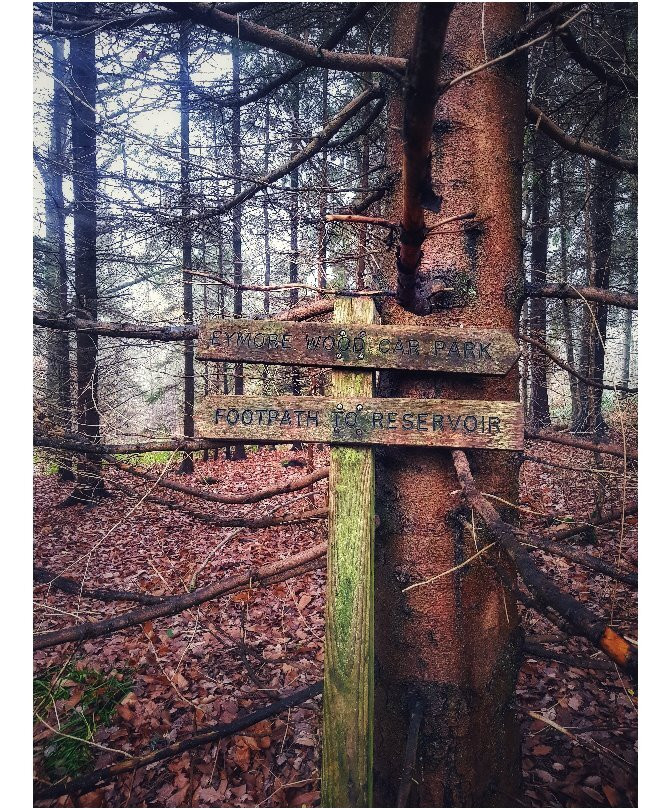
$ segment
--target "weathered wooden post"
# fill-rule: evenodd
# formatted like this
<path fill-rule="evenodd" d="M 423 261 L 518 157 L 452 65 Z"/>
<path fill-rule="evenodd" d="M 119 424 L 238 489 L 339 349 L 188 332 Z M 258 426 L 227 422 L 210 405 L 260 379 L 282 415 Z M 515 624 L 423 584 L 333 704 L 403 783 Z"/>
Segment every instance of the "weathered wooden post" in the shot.
<path fill-rule="evenodd" d="M 369 447 L 332 445 L 330 460 L 324 680 L 322 775 L 322 805 L 326 808 L 372 808 L 373 694 L 373 615 L 374 471 L 373 450 Z M 334 370 L 332 375 L 333 393 L 335 398 L 371 397 L 373 392 L 373 372 Z M 334 323 L 373 323 L 375 307 L 371 299 L 345 298 L 335 301 Z"/>
<path fill-rule="evenodd" d="M 373 718 L 373 600 L 374 480 L 373 446 L 462 447 L 519 451 L 525 443 L 519 402 L 437 397 L 373 397 L 373 369 L 451 372 L 463 375 L 506 375 L 518 358 L 517 344 L 510 333 L 489 328 L 429 327 L 412 324 L 379 325 L 370 296 L 337 298 L 332 323 L 298 323 L 236 319 L 204 321 L 199 332 L 198 358 L 213 361 L 240 361 L 301 366 L 325 366 L 333 368 L 333 396 L 206 396 L 197 407 L 198 436 L 250 442 L 326 442 L 331 445 L 325 654 L 322 804 L 326 808 L 372 808 Z M 420 495 L 429 501 L 434 493 L 425 488 Z"/>

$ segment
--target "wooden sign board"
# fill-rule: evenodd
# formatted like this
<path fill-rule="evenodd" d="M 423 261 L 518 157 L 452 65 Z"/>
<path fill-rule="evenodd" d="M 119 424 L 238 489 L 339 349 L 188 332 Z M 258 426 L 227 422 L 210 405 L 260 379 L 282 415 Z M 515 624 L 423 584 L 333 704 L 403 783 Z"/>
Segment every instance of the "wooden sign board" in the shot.
<path fill-rule="evenodd" d="M 507 373 L 519 356 L 517 344 L 511 334 L 505 331 L 488 329 L 465 329 L 433 330 L 421 327 L 342 323 L 343 324 L 275 321 L 207 319 L 201 323 L 196 357 L 202 360 L 351 368 L 396 369 L 501 375 Z"/>
<path fill-rule="evenodd" d="M 509 401 L 504 402 L 402 398 L 351 398 L 343 399 L 315 396 L 290 396 L 284 397 L 211 395 L 205 397 L 196 408 L 195 418 L 198 437 L 248 442 L 326 442 L 336 444 L 404 445 L 515 450 L 522 450 L 524 433 L 521 404 Z"/>

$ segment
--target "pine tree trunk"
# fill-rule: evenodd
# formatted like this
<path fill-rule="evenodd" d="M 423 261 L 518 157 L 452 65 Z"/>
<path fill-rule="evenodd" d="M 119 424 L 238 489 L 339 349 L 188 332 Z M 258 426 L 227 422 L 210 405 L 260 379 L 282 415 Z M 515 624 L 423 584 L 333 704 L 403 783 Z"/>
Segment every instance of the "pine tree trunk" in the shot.
<path fill-rule="evenodd" d="M 232 239 L 234 270 L 234 294 L 233 317 L 238 318 L 243 315 L 241 286 L 243 281 L 242 244 L 242 206 L 238 205 L 232 211 Z M 241 119 L 240 106 L 235 106 L 232 112 L 231 140 L 232 158 L 232 166 L 234 178 L 234 195 L 240 194 L 242 184 L 241 131 Z M 231 45 L 232 67 L 232 94 L 236 97 L 240 95 L 240 49 L 239 40 L 233 38 Z M 234 395 L 244 395 L 243 363 L 235 363 L 234 370 Z M 234 451 L 234 460 L 242 460 L 246 458 L 246 454 L 244 444 L 236 444 Z"/>
<path fill-rule="evenodd" d="M 190 213 L 190 119 L 189 84 L 189 23 L 183 23 L 180 28 L 179 41 L 180 124 L 180 173 L 182 228 L 182 250 L 183 320 L 185 324 L 193 324 L 193 277 L 190 271 L 192 267 L 192 230 L 188 219 Z M 194 437 L 194 404 L 195 392 L 193 340 L 186 340 L 184 346 L 184 400 L 183 433 L 185 437 Z M 186 452 L 179 469 L 181 473 L 188 474 L 193 472 L 193 453 Z"/>
<path fill-rule="evenodd" d="M 633 311 L 629 309 L 625 310 L 623 332 L 623 356 L 621 378 L 620 384 L 624 387 L 629 387 L 632 339 Z M 628 273 L 627 286 L 628 291 L 635 291 L 637 269 L 636 264 L 632 261 L 630 265 Z M 625 392 L 622 397 L 626 396 Z"/>
<path fill-rule="evenodd" d="M 396 803 L 411 714 L 418 701 L 424 709 L 409 805 L 425 808 L 501 808 L 509 806 L 521 780 L 519 738 L 514 700 L 522 642 L 514 596 L 488 563 L 476 561 L 462 570 L 404 594 L 403 587 L 450 569 L 476 551 L 471 530 L 459 521 L 472 515 L 453 493 L 459 486 L 449 452 L 437 449 L 395 448 L 376 449 L 376 512 L 381 522 L 376 534 L 375 805 L 388 807 Z M 447 273 L 472 283 L 476 295 L 471 302 L 418 317 L 385 298 L 382 314 L 383 322 L 445 327 L 458 325 L 503 328 L 517 334 L 519 291 L 522 285 L 520 216 L 522 151 L 525 108 L 525 64 L 520 58 L 474 76 L 441 96 L 436 109 L 432 171 L 435 191 L 444 198 L 438 218 L 474 211 L 476 218 L 467 231 L 457 228 L 424 242 L 423 274 L 436 278 Z M 519 401 L 519 374 L 516 366 L 505 377 L 464 377 L 431 373 L 381 373 L 378 395 Z M 482 5 L 457 4 L 449 19 L 442 75 L 450 77 L 483 62 Z M 468 452 L 481 489 L 514 503 L 518 500 L 519 459 L 515 453 L 476 451 Z M 522 4 L 486 4 L 486 53 L 500 53 L 523 22 Z M 415 5 L 394 5 L 393 53 L 406 55 L 415 25 Z M 401 166 L 402 111 L 399 94 L 390 99 L 388 165 Z M 401 189 L 397 183 L 386 217 L 399 221 Z M 383 265 L 381 282 L 395 286 L 397 270 L 394 259 Z M 477 539 L 480 549 L 487 539 L 480 530 Z M 504 514 L 514 521 L 514 510 Z"/>
<path fill-rule="evenodd" d="M 617 187 L 617 171 L 599 162 L 594 169 L 594 194 L 591 209 L 594 258 L 596 270 L 595 279 L 595 287 L 609 289 L 610 282 L 615 206 Z M 618 153 L 620 141 L 620 111 L 617 100 L 611 88 L 605 88 L 600 126 L 600 141 L 605 149 L 613 153 Z M 600 384 L 604 382 L 605 352 L 607 341 L 608 305 L 598 304 L 595 311 L 596 323 L 594 346 L 594 380 Z M 602 388 L 594 388 L 594 429 L 596 437 L 602 437 L 606 429 L 602 408 L 603 392 Z"/>
<path fill-rule="evenodd" d="M 52 43 L 53 97 L 49 162 L 46 173 L 45 202 L 45 234 L 46 238 L 49 286 L 53 288 L 54 308 L 66 317 L 68 305 L 68 282 L 65 233 L 65 209 L 63 187 L 63 174 L 66 149 L 68 111 L 68 96 L 64 85 L 66 80 L 66 69 L 63 40 L 55 38 Z M 47 373 L 49 394 L 57 399 L 57 422 L 67 431 L 72 431 L 72 415 L 69 332 L 60 331 L 53 334 L 54 350 L 49 352 Z M 73 481 L 75 477 L 71 462 L 59 454 L 58 474 L 62 481 Z"/>
<path fill-rule="evenodd" d="M 533 174 L 531 194 L 532 217 L 533 221 L 531 243 L 531 268 L 530 279 L 532 284 L 545 285 L 547 278 L 547 258 L 551 185 L 551 148 L 549 140 L 543 132 L 536 131 L 533 154 Z M 529 423 L 531 428 L 535 430 L 550 426 L 547 371 L 547 356 L 533 346 L 530 358 L 530 380 Z M 547 338 L 547 304 L 545 298 L 532 298 L 529 302 L 529 321 L 530 331 L 535 339 L 545 342 Z"/>
<path fill-rule="evenodd" d="M 557 183 L 559 191 L 560 248 L 560 282 L 569 283 L 568 240 L 568 230 L 565 218 L 566 213 L 565 202 L 564 175 L 563 165 L 560 161 L 557 170 Z M 571 367 L 575 367 L 575 357 L 573 331 L 570 306 L 566 299 L 560 302 L 561 308 L 561 317 L 564 334 L 564 340 L 567 362 Z M 578 416 L 578 379 L 569 373 L 569 380 L 571 403 L 571 412 L 570 423 L 574 425 Z"/>
<path fill-rule="evenodd" d="M 78 316 L 95 320 L 98 314 L 97 261 L 96 243 L 97 227 L 96 195 L 97 191 L 96 136 L 97 132 L 96 109 L 97 78 L 95 55 L 95 33 L 71 38 L 70 58 L 73 92 L 71 102 L 72 124 L 73 219 L 75 287 L 76 304 Z M 100 441 L 100 415 L 98 395 L 98 338 L 95 334 L 76 332 L 78 431 L 88 440 L 96 443 Z M 75 488 L 64 504 L 79 502 L 91 503 L 105 493 L 100 456 L 90 455 L 79 461 Z"/>
<path fill-rule="evenodd" d="M 289 206 L 290 228 L 290 244 L 289 283 L 298 283 L 298 243 L 299 221 L 299 198 L 298 194 L 299 182 L 299 169 L 296 168 L 290 172 L 290 199 Z M 300 148 L 300 85 L 296 82 L 293 87 L 292 104 L 292 120 L 291 151 L 292 157 Z M 292 365 L 290 369 L 291 381 L 291 387 L 293 395 L 300 395 L 301 389 L 300 368 Z M 298 290 L 294 288 L 289 290 L 289 306 L 295 306 L 298 302 Z M 301 442 L 292 443 L 292 450 L 301 450 L 302 446 Z"/>

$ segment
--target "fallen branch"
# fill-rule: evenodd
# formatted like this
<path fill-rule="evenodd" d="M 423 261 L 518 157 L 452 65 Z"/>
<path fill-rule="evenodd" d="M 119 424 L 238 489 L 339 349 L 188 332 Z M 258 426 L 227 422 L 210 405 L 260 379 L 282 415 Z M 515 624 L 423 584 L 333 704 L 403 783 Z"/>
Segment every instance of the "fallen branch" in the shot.
<path fill-rule="evenodd" d="M 578 371 L 556 354 L 549 349 L 547 345 L 532 337 L 520 334 L 519 338 L 536 348 L 550 358 L 555 364 L 587 385 L 593 387 L 600 389 L 618 391 L 630 394 L 638 392 L 638 388 L 631 388 L 621 385 L 611 385 L 597 382 L 587 377 Z"/>
<path fill-rule="evenodd" d="M 290 308 L 276 315 L 276 319 L 291 321 L 301 321 L 325 314 L 332 313 L 334 308 L 334 301 L 331 299 L 318 300 Z"/>
<path fill-rule="evenodd" d="M 536 440 L 543 441 L 599 453 L 612 455 L 630 460 L 638 460 L 638 455 L 637 450 L 633 448 L 627 447 L 625 452 L 624 448 L 615 444 L 595 443 L 572 437 L 564 433 L 540 432 L 525 430 L 525 438 L 531 440 Z"/>
<path fill-rule="evenodd" d="M 55 589 L 74 595 L 106 602 L 125 601 L 135 602 L 146 605 L 155 603 L 165 599 L 158 596 L 123 590 L 92 588 L 85 587 L 81 581 L 59 575 L 44 567 L 33 567 L 33 580 L 37 583 L 46 584 Z"/>
<path fill-rule="evenodd" d="M 35 567 L 33 571 L 33 580 L 38 583 L 47 584 L 56 589 L 75 596 L 107 602 L 118 602 L 123 601 L 136 602 L 145 605 L 162 602 L 181 595 L 171 594 L 160 596 L 121 590 L 98 588 L 86 588 L 80 580 L 61 576 L 52 571 L 42 567 Z M 286 569 L 257 581 L 259 585 L 268 586 L 324 568 L 327 559 L 323 556 Z M 245 586 L 239 589 L 247 588 L 249 581 L 245 581 Z"/>
<path fill-rule="evenodd" d="M 35 311 L 33 315 L 33 324 L 56 330 L 95 334 L 104 337 L 116 337 L 140 339 L 161 342 L 183 341 L 198 338 L 198 327 L 193 325 L 186 326 L 168 325 L 159 326 L 121 322 L 108 322 L 72 317 L 65 318 L 52 316 L 45 312 Z"/>
<path fill-rule="evenodd" d="M 106 456 L 105 459 L 123 471 L 159 484 L 160 486 L 204 500 L 226 504 L 250 504 L 283 494 L 301 490 L 316 482 L 329 476 L 329 471 L 328 467 L 315 470 L 310 474 L 300 477 L 254 492 L 249 492 L 238 494 L 216 494 L 162 478 L 158 475 L 146 470 L 122 462 L 111 456 Z"/>
<path fill-rule="evenodd" d="M 290 290 L 306 290 L 325 295 L 348 297 L 375 296 L 394 296 L 393 292 L 389 290 L 350 290 L 316 286 L 297 282 L 271 285 L 261 285 L 237 284 L 210 273 L 192 270 L 188 270 L 189 274 L 207 279 L 217 284 L 234 290 L 258 292 L 276 292 Z"/>
<path fill-rule="evenodd" d="M 261 567 L 222 581 L 218 581 L 185 594 L 161 600 L 161 602 L 130 610 L 114 617 L 94 622 L 89 622 L 36 635 L 34 639 L 34 650 L 40 650 L 70 642 L 80 642 L 112 634 L 127 628 L 140 625 L 148 620 L 171 616 L 227 594 L 246 589 L 252 589 L 254 583 L 261 583 L 320 559 L 326 555 L 326 543 L 321 543 L 307 550 L 294 554 L 290 558 L 272 562 Z"/>
<path fill-rule="evenodd" d="M 540 644 L 526 640 L 523 648 L 525 656 L 554 661 L 569 666 L 586 669 L 598 670 L 611 672 L 615 671 L 614 663 L 607 660 L 592 659 L 588 657 L 576 657 L 563 653 L 554 651 Z"/>
<path fill-rule="evenodd" d="M 591 752 L 600 756 L 605 756 L 618 766 L 626 768 L 629 771 L 635 771 L 636 767 L 631 763 L 597 742 L 590 738 L 580 738 L 552 720 L 537 712 L 533 711 L 526 711 L 529 716 L 544 723 L 566 736 L 575 743 L 587 749 Z"/>
<path fill-rule="evenodd" d="M 424 706 L 421 700 L 417 700 L 412 708 L 409 720 L 403 767 L 401 775 L 401 781 L 397 797 L 396 808 L 406 808 L 409 798 L 412 785 L 413 776 L 416 766 L 418 744 L 421 725 L 423 717 Z"/>
<path fill-rule="evenodd" d="M 596 145 L 571 136 L 563 130 L 539 108 L 529 101 L 526 110 L 527 119 L 554 141 L 568 151 L 590 157 L 614 168 L 625 171 L 631 174 L 637 174 L 638 167 L 637 161 L 620 157 L 607 151 Z"/>
<path fill-rule="evenodd" d="M 54 799 L 66 794 L 73 795 L 86 793 L 124 774 L 160 761 L 172 758 L 186 751 L 236 734 L 262 721 L 272 717 L 319 695 L 324 687 L 321 681 L 295 692 L 267 706 L 227 723 L 219 723 L 195 733 L 189 737 L 138 757 L 105 767 L 66 782 L 48 786 L 36 786 L 33 795 L 35 800 Z"/>
<path fill-rule="evenodd" d="M 58 449 L 78 454 L 112 455 L 117 454 L 143 454 L 148 452 L 165 451 L 171 452 L 176 451 L 192 452 L 218 448 L 235 443 L 229 440 L 217 439 L 205 439 L 173 438 L 159 440 L 113 444 L 100 444 L 90 443 L 77 434 L 67 433 L 63 435 L 51 435 L 43 433 L 35 433 L 33 439 L 33 445 L 37 447 Z"/>
<path fill-rule="evenodd" d="M 227 528 L 234 527 L 241 527 L 251 530 L 294 524 L 315 519 L 325 519 L 328 515 L 328 508 L 306 511 L 293 515 L 277 516 L 265 516 L 256 518 L 250 517 L 224 517 L 218 514 L 207 511 L 201 511 L 180 502 L 153 495 L 143 495 L 144 500 L 167 508 L 171 510 L 178 510 L 205 523 Z M 135 492 L 114 481 L 115 485 L 128 496 L 133 496 Z"/>
<path fill-rule="evenodd" d="M 542 550 L 552 555 L 560 556 L 573 561 L 582 566 L 611 578 L 632 586 L 637 586 L 638 581 L 637 574 L 624 572 L 596 557 L 585 552 L 554 541 L 533 536 L 527 539 L 522 539 L 521 544 Z"/>
<path fill-rule="evenodd" d="M 638 295 L 635 293 L 619 292 L 597 287 L 577 287 L 570 284 L 559 283 L 541 285 L 527 284 L 525 288 L 526 297 L 539 297 L 563 299 L 585 300 L 634 310 L 638 308 Z"/>
<path fill-rule="evenodd" d="M 453 450 L 452 455 L 458 479 L 467 501 L 480 515 L 492 535 L 496 537 L 512 558 L 520 576 L 537 600 L 558 612 L 577 632 L 602 650 L 628 673 L 635 676 L 637 671 L 637 649 L 610 628 L 605 621 L 573 597 L 559 589 L 536 565 L 529 553 L 521 546 L 510 525 L 503 521 L 498 512 L 476 487 L 465 453 L 461 450 Z"/>
<path fill-rule="evenodd" d="M 595 528 L 614 521 L 619 521 L 622 517 L 622 507 L 619 506 L 602 514 L 602 516 L 588 521 L 580 521 L 567 525 L 559 525 L 548 528 L 544 533 L 544 537 L 553 540 L 561 540 L 577 534 L 592 530 Z M 638 510 L 638 503 L 631 503 L 624 508 L 624 516 L 631 516 L 637 514 Z"/>

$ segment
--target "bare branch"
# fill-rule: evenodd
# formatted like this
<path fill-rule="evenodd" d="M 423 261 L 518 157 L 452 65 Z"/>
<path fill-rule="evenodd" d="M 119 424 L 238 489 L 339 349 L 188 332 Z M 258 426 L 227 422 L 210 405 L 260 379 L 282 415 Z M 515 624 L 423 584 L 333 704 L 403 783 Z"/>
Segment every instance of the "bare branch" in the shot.
<path fill-rule="evenodd" d="M 382 91 L 378 86 L 367 89 L 347 104 L 304 148 L 300 150 L 285 164 L 259 179 L 221 206 L 201 214 L 195 214 L 189 217 L 188 221 L 204 221 L 224 214 L 248 200 L 264 188 L 272 184 L 303 164 L 319 152 L 346 123 L 362 108 L 372 100 L 381 97 Z"/>
<path fill-rule="evenodd" d="M 525 438 L 533 440 L 539 440 L 586 450 L 589 451 L 612 455 L 633 460 L 638 460 L 637 449 L 626 447 L 626 455 L 624 448 L 615 444 L 597 443 L 590 442 L 573 437 L 565 433 L 537 432 L 525 430 Z"/>
<path fill-rule="evenodd" d="M 599 161 L 614 168 L 633 174 L 637 174 L 638 168 L 637 161 L 620 157 L 607 151 L 596 145 L 574 137 L 566 133 L 551 119 L 545 113 L 532 103 L 528 101 L 526 111 L 527 119 L 554 141 L 570 152 L 581 154 Z"/>
<path fill-rule="evenodd" d="M 630 75 L 613 72 L 599 61 L 585 52 L 578 42 L 574 34 L 568 30 L 561 31 L 560 37 L 568 52 L 575 61 L 605 83 L 618 88 L 625 88 L 634 95 L 638 95 L 638 82 L 636 77 Z"/>
<path fill-rule="evenodd" d="M 198 23 L 228 35 L 293 57 L 309 66 L 356 72 L 384 72 L 396 76 L 405 70 L 406 60 L 402 58 L 371 54 L 343 53 L 317 47 L 291 37 L 280 32 L 237 17 L 219 10 L 213 3 L 162 3 L 167 7 L 180 13 Z"/>
<path fill-rule="evenodd" d="M 565 283 L 540 285 L 530 284 L 525 285 L 525 296 L 530 297 L 541 297 L 563 299 L 585 300 L 629 309 L 638 309 L 638 297 L 637 293 L 620 292 L 596 287 L 578 287 Z"/>
<path fill-rule="evenodd" d="M 531 345 L 546 355 L 558 366 L 575 377 L 579 379 L 589 386 L 601 389 L 617 391 L 628 393 L 638 393 L 638 388 L 629 388 L 622 385 L 611 385 L 597 382 L 590 379 L 582 374 L 549 349 L 547 345 L 532 337 L 520 334 L 519 338 L 523 341 Z"/>

